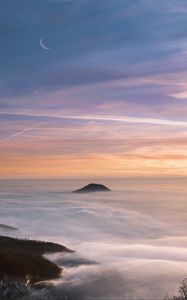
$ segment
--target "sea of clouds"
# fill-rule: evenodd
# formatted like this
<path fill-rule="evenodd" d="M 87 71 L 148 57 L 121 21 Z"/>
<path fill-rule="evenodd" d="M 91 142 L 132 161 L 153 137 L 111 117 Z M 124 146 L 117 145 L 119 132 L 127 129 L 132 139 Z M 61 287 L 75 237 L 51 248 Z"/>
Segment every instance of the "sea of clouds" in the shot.
<path fill-rule="evenodd" d="M 135 184 L 130 187 L 105 193 L 81 194 L 76 194 L 66 191 L 54 183 L 37 185 L 32 182 L 5 185 L 0 181 L 1 190 L 0 195 L 0 223 L 16 227 L 18 231 L 7 232 L 1 227 L 0 234 L 6 234 L 21 237 L 40 239 L 58 242 L 76 251 L 76 253 L 62 255 L 62 254 L 51 255 L 48 257 L 64 268 L 60 279 L 53 282 L 53 287 L 32 293 L 29 299 L 73 300 L 96 299 L 100 300 L 137 299 L 157 300 L 162 299 L 168 294 L 175 294 L 181 281 L 187 276 L 187 193 L 184 185 L 176 184 L 176 188 L 166 184 L 149 186 L 144 181 L 140 187 Z"/>

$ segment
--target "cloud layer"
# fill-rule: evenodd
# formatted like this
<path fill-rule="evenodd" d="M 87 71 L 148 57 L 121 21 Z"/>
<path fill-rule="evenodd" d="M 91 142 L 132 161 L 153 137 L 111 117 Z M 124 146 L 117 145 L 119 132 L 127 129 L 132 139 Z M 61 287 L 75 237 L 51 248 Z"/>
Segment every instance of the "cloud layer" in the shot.
<path fill-rule="evenodd" d="M 186 180 L 182 181 L 175 179 L 166 180 L 130 179 L 121 181 L 122 191 L 115 191 L 105 194 L 101 193 L 80 195 L 64 192 L 67 187 L 67 182 L 61 180 L 57 181 L 0 181 L 1 192 L 0 197 L 1 210 L 0 215 L 1 223 L 17 227 L 18 231 L 13 234 L 19 237 L 35 238 L 58 242 L 76 250 L 76 254 L 60 255 L 50 255 L 50 258 L 60 265 L 66 267 L 62 278 L 54 283 L 54 287 L 48 290 L 44 290 L 40 293 L 36 292 L 30 299 L 52 299 L 66 300 L 65 295 L 71 300 L 80 300 L 88 298 L 107 299 L 162 299 L 167 294 L 175 294 L 179 283 L 186 275 L 186 261 L 187 257 L 186 250 L 187 243 L 186 232 Z M 87 181 L 75 182 L 69 181 L 69 191 L 76 187 L 84 185 Z M 106 181 L 107 185 L 112 188 L 113 181 Z"/>

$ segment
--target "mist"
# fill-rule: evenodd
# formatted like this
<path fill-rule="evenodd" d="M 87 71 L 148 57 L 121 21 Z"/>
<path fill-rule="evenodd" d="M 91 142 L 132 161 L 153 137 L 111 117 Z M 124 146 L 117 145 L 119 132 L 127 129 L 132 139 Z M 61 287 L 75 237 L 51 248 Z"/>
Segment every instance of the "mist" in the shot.
<path fill-rule="evenodd" d="M 31 181 L 15 183 L 9 182 L 9 186 L 5 186 L 1 180 L 0 206 L 0 223 L 15 227 L 18 231 L 6 232 L 0 228 L 0 235 L 10 235 L 18 237 L 39 239 L 52 241 L 60 243 L 76 251 L 76 254 L 56 255 L 50 255 L 49 258 L 64 268 L 62 278 L 55 281 L 50 289 L 38 291 L 31 295 L 30 299 L 68 299 L 72 300 L 97 299 L 163 299 L 167 294 L 171 295 L 176 293 L 179 284 L 187 274 L 187 237 L 186 233 L 187 223 L 186 214 L 187 208 L 185 181 L 173 180 L 172 184 L 168 181 L 141 180 L 141 184 L 134 179 L 121 185 L 119 190 L 116 186 L 113 192 L 86 194 L 72 194 L 70 190 L 76 187 L 74 182 L 69 183 L 70 192 L 65 189 L 63 183 L 52 181 L 48 185 L 44 180 L 37 183 Z"/>

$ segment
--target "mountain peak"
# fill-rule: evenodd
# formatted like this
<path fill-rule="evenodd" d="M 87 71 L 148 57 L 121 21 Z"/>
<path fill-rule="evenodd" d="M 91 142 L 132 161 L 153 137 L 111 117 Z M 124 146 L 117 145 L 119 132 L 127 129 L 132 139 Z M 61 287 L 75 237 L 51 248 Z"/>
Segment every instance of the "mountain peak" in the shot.
<path fill-rule="evenodd" d="M 95 183 L 91 183 L 81 188 L 74 191 L 76 193 L 81 193 L 96 192 L 103 192 L 110 191 L 110 189 L 104 185 L 102 184 Z"/>

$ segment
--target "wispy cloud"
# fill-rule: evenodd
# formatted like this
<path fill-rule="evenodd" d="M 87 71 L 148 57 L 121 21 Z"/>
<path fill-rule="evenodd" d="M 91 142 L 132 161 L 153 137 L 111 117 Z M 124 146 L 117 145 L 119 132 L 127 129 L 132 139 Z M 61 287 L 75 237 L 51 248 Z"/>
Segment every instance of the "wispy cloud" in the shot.
<path fill-rule="evenodd" d="M 106 5 L 105 1 L 96 0 L 76 1 L 48 0 L 33 0 L 29 8 L 23 0 L 14 8 L 12 3 L 1 2 L 0 18 L 2 22 L 1 35 L 3 46 L 0 57 L 0 78 L 0 139 L 1 174 L 9 176 L 42 176 L 61 176 L 63 172 L 72 176 L 77 172 L 77 176 L 103 172 L 114 175 L 151 173 L 186 174 L 187 108 L 187 87 L 186 83 L 187 71 L 186 15 L 187 7 L 186 0 L 140 0 L 135 1 L 123 0 L 108 0 Z M 42 51 L 39 42 L 41 36 L 49 46 L 51 51 Z M 36 129 L 41 121 L 43 125 Z M 13 51 L 11 45 L 15 46 Z M 88 168 L 92 163 L 93 167 Z"/>
<path fill-rule="evenodd" d="M 186 121 L 182 121 L 167 119 L 147 118 L 139 117 L 125 116 L 99 115 L 71 115 L 67 115 L 52 113 L 48 113 L 28 112 L 8 112 L 3 111 L 5 112 L 0 112 L 0 115 L 5 115 L 22 116 L 35 117 L 42 118 L 63 119 L 70 119 L 90 121 L 96 121 L 117 122 L 127 123 L 144 124 L 151 124 L 155 125 L 172 126 L 183 127 L 187 127 L 187 123 Z"/>
<path fill-rule="evenodd" d="M 20 131 L 6 137 L 2 139 L 0 139 L 0 143 L 7 141 L 22 135 L 27 132 L 41 125 L 41 122 L 40 122 L 36 124 L 35 124 L 32 126 L 26 128 Z"/>
<path fill-rule="evenodd" d="M 184 92 L 174 93 L 169 96 L 171 96 L 175 98 L 183 100 L 183 99 L 187 99 L 187 91 L 182 91 Z"/>

